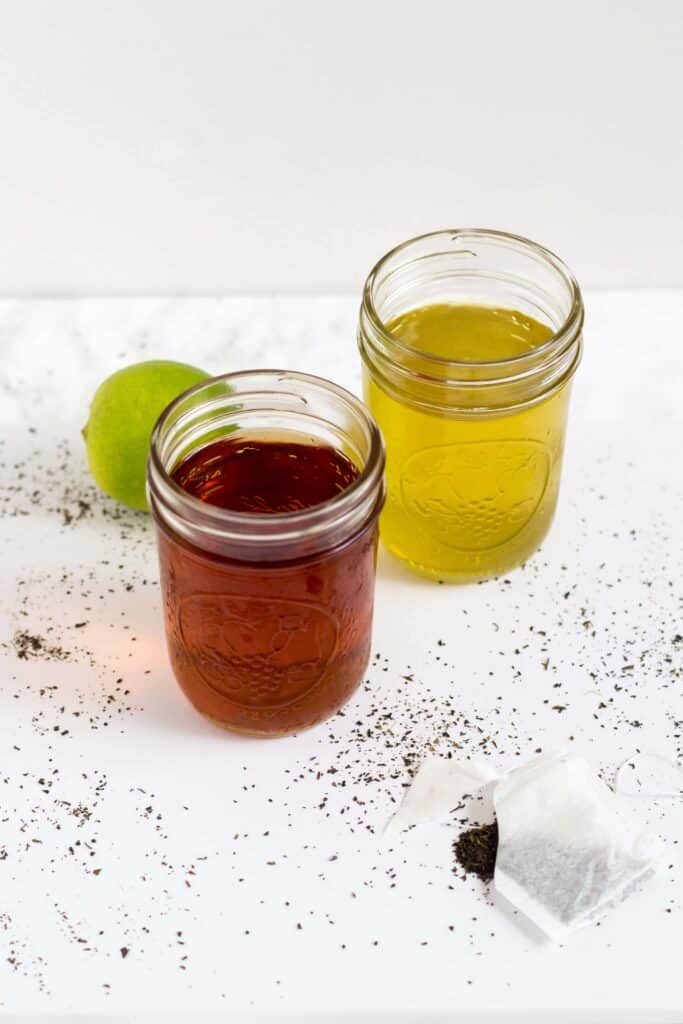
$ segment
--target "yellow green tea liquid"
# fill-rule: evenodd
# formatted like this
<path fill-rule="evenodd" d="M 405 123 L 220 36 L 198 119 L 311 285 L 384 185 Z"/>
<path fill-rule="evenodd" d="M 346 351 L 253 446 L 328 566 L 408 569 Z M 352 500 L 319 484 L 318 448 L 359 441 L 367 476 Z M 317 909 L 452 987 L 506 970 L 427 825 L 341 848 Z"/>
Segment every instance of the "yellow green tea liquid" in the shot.
<path fill-rule="evenodd" d="M 515 412 L 461 416 L 423 410 L 410 404 L 410 384 L 402 401 L 388 394 L 365 373 L 365 399 L 384 435 L 387 452 L 387 501 L 381 520 L 381 536 L 387 548 L 417 571 L 438 579 L 464 582 L 503 573 L 527 559 L 539 546 L 552 520 L 557 499 L 569 390 L 567 385 L 545 399 Z M 411 347 L 430 355 L 466 363 L 504 360 L 533 350 L 551 337 L 553 329 L 520 312 L 510 309 L 449 304 L 440 304 L 409 310 L 387 325 L 390 332 Z"/>

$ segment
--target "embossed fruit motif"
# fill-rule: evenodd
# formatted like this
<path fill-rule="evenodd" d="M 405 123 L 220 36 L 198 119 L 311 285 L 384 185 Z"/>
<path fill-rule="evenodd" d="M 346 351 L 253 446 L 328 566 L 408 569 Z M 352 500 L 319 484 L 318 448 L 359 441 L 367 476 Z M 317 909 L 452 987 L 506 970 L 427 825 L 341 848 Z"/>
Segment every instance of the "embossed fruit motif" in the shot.
<path fill-rule="evenodd" d="M 401 496 L 405 507 L 436 540 L 449 547 L 466 551 L 487 550 L 510 541 L 530 520 L 542 499 L 548 480 L 550 464 L 549 453 L 543 444 L 529 440 L 469 442 L 428 448 L 413 454 L 405 463 L 401 475 Z"/>
<path fill-rule="evenodd" d="M 195 594 L 185 598 L 180 605 L 180 630 L 188 655 L 207 684 L 236 704 L 247 707 L 272 707 L 285 706 L 302 697 L 323 678 L 327 664 L 334 654 L 337 640 L 337 624 L 324 609 L 296 601 L 211 594 Z"/>

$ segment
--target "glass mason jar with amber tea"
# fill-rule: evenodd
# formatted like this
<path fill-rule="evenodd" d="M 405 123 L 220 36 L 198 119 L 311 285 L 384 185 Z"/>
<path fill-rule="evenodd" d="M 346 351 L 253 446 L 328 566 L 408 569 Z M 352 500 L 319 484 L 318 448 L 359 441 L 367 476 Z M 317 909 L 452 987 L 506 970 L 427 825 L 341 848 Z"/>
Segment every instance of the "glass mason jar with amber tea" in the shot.
<path fill-rule="evenodd" d="M 418 572 L 442 581 L 467 582 L 506 572 L 526 560 L 538 548 L 552 521 L 558 496 L 571 381 L 580 360 L 582 348 L 583 302 L 577 282 L 564 264 L 552 252 L 524 238 L 488 230 L 446 230 L 418 237 L 393 249 L 376 264 L 367 279 L 361 304 L 358 340 L 363 363 L 365 399 L 384 436 L 387 453 L 387 502 L 381 518 L 381 536 L 388 549 Z"/>
<path fill-rule="evenodd" d="M 220 376 L 201 384 L 177 398 L 160 417 L 153 434 L 148 469 L 149 504 L 156 523 L 166 632 L 171 664 L 182 690 L 201 713 L 229 730 L 260 735 L 284 735 L 311 726 L 335 713 L 357 689 L 369 660 L 373 608 L 378 516 L 384 500 L 384 450 L 379 430 L 361 402 L 330 382 L 295 372 L 257 371 Z"/>

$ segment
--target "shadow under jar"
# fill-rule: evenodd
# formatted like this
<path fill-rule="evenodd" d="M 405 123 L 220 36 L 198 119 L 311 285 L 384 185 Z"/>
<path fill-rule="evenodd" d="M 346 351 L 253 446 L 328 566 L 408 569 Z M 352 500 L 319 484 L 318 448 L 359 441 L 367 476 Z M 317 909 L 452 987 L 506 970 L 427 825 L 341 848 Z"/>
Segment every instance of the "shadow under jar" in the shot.
<path fill-rule="evenodd" d="M 384 499 L 384 450 L 379 430 L 361 402 L 334 384 L 308 375 L 274 371 L 256 371 L 215 377 L 183 394 L 164 411 L 154 430 L 148 467 L 148 496 L 157 531 L 166 635 L 173 672 L 187 697 L 201 713 L 220 725 L 237 732 L 267 736 L 291 734 L 330 717 L 353 695 L 369 661 L 374 594 L 378 518 Z M 203 453 L 247 444 L 257 448 L 270 445 L 285 452 L 309 445 L 351 467 L 354 479 L 327 500 L 283 512 L 235 511 L 201 499 L 178 484 L 185 466 L 202 463 Z"/>
<path fill-rule="evenodd" d="M 401 244 L 380 260 L 367 278 L 361 306 L 358 342 L 363 362 L 365 399 L 384 436 L 387 453 L 387 502 L 381 518 L 381 537 L 387 548 L 419 573 L 441 580 L 459 582 L 475 581 L 505 572 L 525 561 L 538 547 L 552 523 L 558 495 L 571 380 L 580 360 L 582 348 L 583 304 L 578 285 L 565 265 L 549 251 L 526 239 L 494 231 L 467 229 L 435 232 Z"/>

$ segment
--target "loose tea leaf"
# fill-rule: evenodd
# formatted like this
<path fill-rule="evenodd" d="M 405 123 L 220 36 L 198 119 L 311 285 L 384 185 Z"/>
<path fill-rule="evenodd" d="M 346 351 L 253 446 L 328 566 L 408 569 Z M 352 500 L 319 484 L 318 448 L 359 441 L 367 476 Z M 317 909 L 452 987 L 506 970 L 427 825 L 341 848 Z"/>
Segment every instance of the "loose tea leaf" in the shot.
<path fill-rule="evenodd" d="M 59 645 L 50 645 L 42 636 L 24 631 L 16 631 L 13 638 L 13 643 L 16 655 L 19 659 L 26 660 L 30 658 L 42 658 L 48 660 L 68 660 L 70 653 Z"/>
<path fill-rule="evenodd" d="M 453 849 L 457 862 L 467 874 L 473 873 L 486 882 L 494 876 L 498 841 L 498 829 L 497 822 L 482 826 L 472 827 L 463 832 L 453 844 Z"/>

